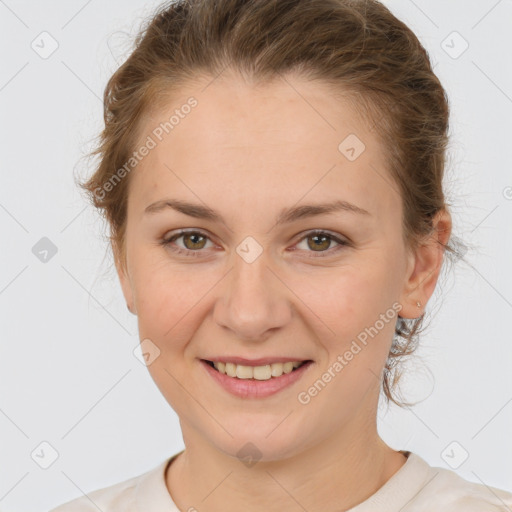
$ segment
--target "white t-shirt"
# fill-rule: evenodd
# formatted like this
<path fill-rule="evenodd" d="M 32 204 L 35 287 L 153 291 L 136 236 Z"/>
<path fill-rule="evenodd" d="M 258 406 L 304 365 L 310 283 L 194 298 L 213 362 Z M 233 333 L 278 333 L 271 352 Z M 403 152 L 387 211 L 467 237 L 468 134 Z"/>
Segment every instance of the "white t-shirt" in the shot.
<path fill-rule="evenodd" d="M 431 466 L 417 454 L 407 451 L 402 451 L 408 458 L 404 464 L 373 496 L 346 512 L 512 512 L 512 493 L 482 484 L 467 481 L 451 470 Z M 167 490 L 164 474 L 167 466 L 179 453 L 162 462 L 155 468 L 141 475 L 105 488 L 94 491 L 61 505 L 50 512 L 136 512 L 180 512 Z"/>

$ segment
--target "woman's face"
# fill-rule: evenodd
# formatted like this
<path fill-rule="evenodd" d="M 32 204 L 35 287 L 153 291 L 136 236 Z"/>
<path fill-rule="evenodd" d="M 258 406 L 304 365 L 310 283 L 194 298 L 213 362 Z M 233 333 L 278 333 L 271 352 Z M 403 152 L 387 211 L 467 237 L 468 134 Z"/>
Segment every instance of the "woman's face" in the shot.
<path fill-rule="evenodd" d="M 145 122 L 141 143 L 149 148 L 131 174 L 126 235 L 126 271 L 118 269 L 125 297 L 138 317 L 140 336 L 152 378 L 180 418 L 185 439 L 199 438 L 232 455 L 255 449 L 261 459 L 278 459 L 296 454 L 342 432 L 360 433 L 375 421 L 381 374 L 390 348 L 398 312 L 404 317 L 419 317 L 416 301 L 426 302 L 436 282 L 422 280 L 416 257 L 407 252 L 402 239 L 402 202 L 384 164 L 384 154 L 373 130 L 359 117 L 351 105 L 333 97 L 328 86 L 291 77 L 258 87 L 234 78 L 205 79 L 180 90 L 180 96 Z M 296 375 L 250 381 L 251 394 L 243 396 L 223 386 L 203 360 L 225 360 L 232 357 L 273 361 L 313 361 Z M 164 204 L 168 201 L 194 204 L 187 214 Z M 313 215 L 316 206 L 338 202 L 346 206 Z M 292 381 L 275 393 L 268 393 L 274 382 Z M 245 383 L 241 378 L 224 376 L 232 383 Z M 180 229 L 195 233 L 179 236 Z"/>

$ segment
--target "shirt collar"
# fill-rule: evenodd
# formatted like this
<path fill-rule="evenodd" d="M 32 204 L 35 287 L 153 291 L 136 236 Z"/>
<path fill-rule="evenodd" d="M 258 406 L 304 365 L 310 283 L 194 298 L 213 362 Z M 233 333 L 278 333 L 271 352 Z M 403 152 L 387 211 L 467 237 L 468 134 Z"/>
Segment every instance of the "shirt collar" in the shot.
<path fill-rule="evenodd" d="M 438 474 L 418 455 L 409 451 L 400 451 L 407 457 L 407 461 L 387 482 L 365 501 L 348 510 L 347 512 L 373 512 L 378 509 L 383 512 L 398 510 L 404 507 Z M 180 512 L 168 491 L 165 479 L 165 471 L 167 467 L 182 451 L 163 461 L 155 468 L 141 476 L 135 490 L 135 512 Z"/>
<path fill-rule="evenodd" d="M 165 476 L 166 467 L 182 452 L 179 452 L 163 461 L 155 468 L 142 475 L 135 489 L 135 512 L 180 512 L 178 508 L 172 499 L 166 485 Z"/>
<path fill-rule="evenodd" d="M 437 474 L 432 469 L 427 462 L 418 455 L 409 451 L 400 450 L 400 452 L 407 456 L 407 461 L 390 479 L 365 501 L 348 510 L 347 512 L 373 512 L 376 510 L 383 512 L 389 512 L 403 509 Z"/>

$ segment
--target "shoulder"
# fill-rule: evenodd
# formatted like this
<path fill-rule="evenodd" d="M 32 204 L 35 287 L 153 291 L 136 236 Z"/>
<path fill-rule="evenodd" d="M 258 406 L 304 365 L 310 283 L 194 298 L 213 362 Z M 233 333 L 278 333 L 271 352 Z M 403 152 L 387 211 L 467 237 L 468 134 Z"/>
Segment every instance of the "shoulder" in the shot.
<path fill-rule="evenodd" d="M 164 469 L 169 460 L 168 458 L 157 466 L 146 472 L 113 485 L 92 491 L 72 500 L 62 504 L 48 512 L 98 512 L 99 509 L 103 512 L 135 512 L 138 510 L 137 505 L 137 493 L 142 484 L 144 485 L 157 479 L 163 474 Z"/>
<path fill-rule="evenodd" d="M 142 474 L 119 483 L 93 491 L 65 503 L 51 510 L 50 512 L 96 512 L 100 510 L 104 512 L 111 512 L 123 510 L 127 512 L 133 510 L 133 506 L 129 504 L 134 503 L 134 491 L 138 483 L 143 476 Z"/>
<path fill-rule="evenodd" d="M 512 508 L 512 493 L 481 483 L 472 482 L 463 478 L 455 472 L 444 468 L 428 466 L 428 472 L 422 487 L 411 504 L 411 510 L 430 510 L 434 509 L 438 512 L 510 512 Z"/>

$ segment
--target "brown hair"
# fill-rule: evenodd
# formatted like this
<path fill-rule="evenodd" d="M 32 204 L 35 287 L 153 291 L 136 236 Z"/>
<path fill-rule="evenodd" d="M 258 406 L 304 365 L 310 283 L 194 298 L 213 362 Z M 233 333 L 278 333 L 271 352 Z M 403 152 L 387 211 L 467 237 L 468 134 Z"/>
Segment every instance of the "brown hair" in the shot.
<path fill-rule="evenodd" d="M 171 93 L 199 75 L 216 76 L 228 67 L 253 80 L 273 79 L 286 72 L 297 72 L 308 79 L 317 79 L 330 84 L 345 98 L 353 100 L 373 128 L 377 126 L 384 147 L 387 167 L 403 200 L 403 235 L 405 244 L 413 248 L 432 230 L 434 214 L 447 207 L 442 185 L 448 139 L 448 97 L 431 67 L 427 52 L 412 31 L 377 0 L 176 0 L 162 5 L 137 35 L 133 52 L 108 81 L 104 94 L 104 127 L 96 148 L 90 155 L 101 157 L 96 171 L 85 183 L 80 183 L 93 205 L 102 211 L 110 227 L 110 238 L 116 259 L 125 265 L 124 235 L 126 224 L 129 175 L 120 180 L 119 169 L 126 164 L 135 148 L 140 127 L 148 112 L 164 105 Z M 392 394 L 401 375 L 398 362 L 416 350 L 424 315 L 417 319 L 398 318 L 393 343 L 384 371 L 382 384 L 385 397 L 400 406 L 408 405 L 396 399 Z M 456 250 L 448 244 L 444 248 L 455 254 Z"/>

